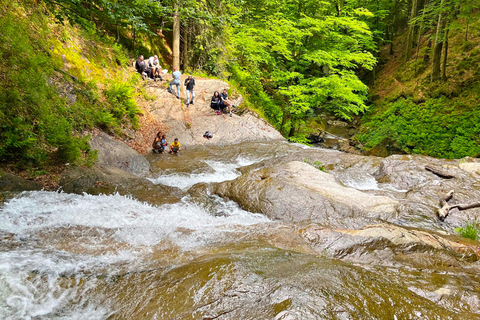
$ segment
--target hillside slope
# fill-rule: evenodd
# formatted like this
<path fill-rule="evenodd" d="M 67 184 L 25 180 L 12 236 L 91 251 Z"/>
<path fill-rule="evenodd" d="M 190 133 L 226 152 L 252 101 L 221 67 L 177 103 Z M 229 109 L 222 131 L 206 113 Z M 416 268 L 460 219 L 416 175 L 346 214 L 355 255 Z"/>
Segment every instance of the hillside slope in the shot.
<path fill-rule="evenodd" d="M 422 35 L 419 47 L 414 47 L 411 60 L 405 62 L 404 52 L 406 33 L 397 38 L 394 44 L 394 54 L 390 54 L 388 45 L 381 50 L 381 60 L 385 63 L 370 91 L 373 102 L 368 113 L 363 116 L 360 131 L 356 138 L 362 143 L 366 151 L 371 154 L 384 155 L 394 153 L 421 154 L 445 158 L 458 158 L 468 156 L 476 156 L 480 154 L 480 106 L 479 102 L 480 88 L 480 16 L 476 13 L 474 21 L 470 23 L 467 41 L 465 38 L 466 22 L 460 19 L 453 24 L 450 31 L 447 66 L 446 71 L 447 79 L 435 82 L 430 82 L 431 62 L 431 42 L 432 30 Z"/>

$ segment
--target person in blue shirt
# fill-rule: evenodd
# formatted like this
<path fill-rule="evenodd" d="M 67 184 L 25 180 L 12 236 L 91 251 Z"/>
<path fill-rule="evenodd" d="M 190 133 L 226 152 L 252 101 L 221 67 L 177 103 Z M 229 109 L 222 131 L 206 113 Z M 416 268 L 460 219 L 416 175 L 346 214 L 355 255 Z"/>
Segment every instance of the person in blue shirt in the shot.
<path fill-rule="evenodd" d="M 175 85 L 177 88 L 177 99 L 180 99 L 180 89 L 181 85 L 180 81 L 181 75 L 180 71 L 177 70 L 179 69 L 175 67 L 172 74 L 173 80 L 169 82 L 169 93 L 173 93 L 172 86 L 173 85 Z"/>

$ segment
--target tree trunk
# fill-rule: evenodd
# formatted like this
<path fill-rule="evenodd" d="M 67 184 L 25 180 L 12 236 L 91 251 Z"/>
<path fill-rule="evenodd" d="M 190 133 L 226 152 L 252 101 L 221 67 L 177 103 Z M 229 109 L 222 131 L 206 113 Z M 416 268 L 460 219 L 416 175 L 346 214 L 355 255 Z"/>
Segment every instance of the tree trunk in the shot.
<path fill-rule="evenodd" d="M 438 18 L 437 28 L 435 41 L 433 51 L 432 64 L 431 81 L 435 81 L 439 79 L 441 75 L 441 57 L 443 45 L 443 33 L 445 26 L 445 21 L 443 17 L 443 9 L 445 0 L 441 0 L 440 12 Z"/>
<path fill-rule="evenodd" d="M 444 45 L 443 56 L 442 75 L 442 79 L 445 81 L 447 79 L 446 72 L 447 63 L 448 53 L 448 44 L 449 46 L 448 38 L 449 30 L 447 29 L 445 29 L 445 36 Z"/>
<path fill-rule="evenodd" d="M 465 42 L 468 41 L 469 22 L 469 18 L 467 18 L 467 21 L 465 33 Z"/>
<path fill-rule="evenodd" d="M 173 28 L 173 42 L 172 46 L 173 56 L 173 68 L 177 68 L 179 71 L 180 67 L 180 18 L 178 10 L 178 4 L 174 3 L 173 7 L 174 11 Z"/>
<path fill-rule="evenodd" d="M 187 19 L 186 24 L 184 29 L 183 46 L 183 70 L 187 70 L 189 66 L 188 65 L 188 52 L 189 46 L 188 48 L 189 29 L 189 22 Z"/>
<path fill-rule="evenodd" d="M 409 61 L 411 57 L 411 53 L 413 46 L 414 40 L 415 26 L 412 22 L 412 20 L 416 18 L 418 10 L 418 0 L 413 0 L 412 2 L 412 6 L 410 18 L 408 31 L 406 44 L 405 61 L 407 62 Z"/>

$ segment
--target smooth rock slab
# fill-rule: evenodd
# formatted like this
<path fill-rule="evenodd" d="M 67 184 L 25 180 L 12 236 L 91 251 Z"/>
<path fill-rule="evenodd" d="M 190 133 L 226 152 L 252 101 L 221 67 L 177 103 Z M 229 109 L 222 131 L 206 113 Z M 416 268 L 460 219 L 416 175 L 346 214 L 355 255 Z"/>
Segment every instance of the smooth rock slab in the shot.
<path fill-rule="evenodd" d="M 234 180 L 221 183 L 213 187 L 213 192 L 221 196 L 230 198 L 240 204 L 243 208 L 252 212 L 260 212 L 273 219 L 292 222 L 309 221 L 331 226 L 358 228 L 379 219 L 386 220 L 395 220 L 397 201 L 385 196 L 378 196 L 342 186 L 332 174 L 323 172 L 306 163 L 293 161 L 282 165 L 265 168 L 245 174 Z"/>
<path fill-rule="evenodd" d="M 92 137 L 89 143 L 91 148 L 98 151 L 97 163 L 100 165 L 104 165 L 124 170 L 133 174 L 144 177 L 150 175 L 150 164 L 147 159 L 124 143 L 114 139 L 104 132 L 101 132 Z"/>

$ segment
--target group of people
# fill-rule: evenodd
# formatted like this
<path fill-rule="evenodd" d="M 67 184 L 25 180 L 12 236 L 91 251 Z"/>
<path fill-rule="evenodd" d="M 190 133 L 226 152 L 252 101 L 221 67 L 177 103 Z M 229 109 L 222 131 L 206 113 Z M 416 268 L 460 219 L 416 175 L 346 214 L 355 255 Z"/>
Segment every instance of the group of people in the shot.
<path fill-rule="evenodd" d="M 228 110 L 230 117 L 232 117 L 232 107 L 237 108 L 231 102 L 228 97 L 228 94 L 227 89 L 224 89 L 222 93 L 215 91 L 213 97 L 212 95 L 211 104 L 211 108 L 215 110 L 217 115 L 220 115 L 225 109 L 229 109 Z"/>
<path fill-rule="evenodd" d="M 161 153 L 165 152 L 166 149 L 168 144 L 166 139 L 166 135 L 165 135 L 161 133 L 163 132 L 159 131 L 156 136 L 153 143 L 152 147 L 154 153 Z M 171 144 L 170 145 L 169 150 L 171 154 L 176 153 L 178 153 L 181 149 L 181 145 L 178 140 L 178 138 L 175 138 L 173 143 Z"/>
<path fill-rule="evenodd" d="M 155 80 L 160 79 L 160 81 L 164 81 L 161 75 L 162 71 L 157 54 L 151 57 L 145 61 L 143 55 L 140 55 L 138 59 L 135 64 L 135 68 L 137 72 L 141 75 L 143 79 Z"/>

